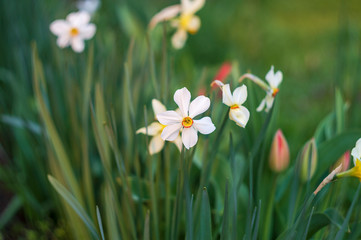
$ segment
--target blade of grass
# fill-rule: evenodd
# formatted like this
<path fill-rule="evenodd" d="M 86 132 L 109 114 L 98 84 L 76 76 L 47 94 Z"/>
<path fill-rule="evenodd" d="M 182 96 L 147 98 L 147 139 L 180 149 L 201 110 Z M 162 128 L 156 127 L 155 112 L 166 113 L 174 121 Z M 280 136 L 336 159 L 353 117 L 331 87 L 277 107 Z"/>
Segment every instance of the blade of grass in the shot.
<path fill-rule="evenodd" d="M 97 230 L 90 218 L 77 200 L 67 189 L 54 178 L 50 175 L 48 175 L 48 179 L 53 187 L 57 191 L 72 208 L 78 215 L 82 220 L 89 230 L 93 237 L 100 240 Z"/>
<path fill-rule="evenodd" d="M 103 226 L 100 212 L 98 206 L 96 206 L 96 211 L 98 223 L 101 235 L 102 240 L 105 240 Z"/>

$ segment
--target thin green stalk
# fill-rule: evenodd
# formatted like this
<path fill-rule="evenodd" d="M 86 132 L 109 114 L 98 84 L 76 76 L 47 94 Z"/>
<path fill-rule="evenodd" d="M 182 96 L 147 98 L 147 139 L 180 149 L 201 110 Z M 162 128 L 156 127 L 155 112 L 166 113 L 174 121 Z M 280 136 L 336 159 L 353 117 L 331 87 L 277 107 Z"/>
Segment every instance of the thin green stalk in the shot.
<path fill-rule="evenodd" d="M 263 236 L 262 239 L 266 240 L 270 239 L 270 231 L 272 228 L 273 223 L 272 218 L 273 214 L 275 191 L 276 193 L 277 180 L 277 176 L 275 176 L 272 181 L 272 184 L 271 193 L 267 199 L 267 206 L 265 220 L 263 223 L 264 228 L 263 232 Z"/>

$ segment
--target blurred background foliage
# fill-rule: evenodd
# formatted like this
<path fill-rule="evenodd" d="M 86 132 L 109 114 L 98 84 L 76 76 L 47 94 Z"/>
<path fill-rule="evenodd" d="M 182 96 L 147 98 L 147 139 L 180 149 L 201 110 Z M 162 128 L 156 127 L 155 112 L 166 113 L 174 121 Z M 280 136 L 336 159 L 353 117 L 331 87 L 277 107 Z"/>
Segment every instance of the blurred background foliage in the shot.
<path fill-rule="evenodd" d="M 8 211 L 10 216 L 21 208 L 25 211 L 18 216 L 20 223 L 22 218 L 33 219 L 31 228 L 40 229 L 44 226 L 36 221 L 53 213 L 55 202 L 48 200 L 54 197 L 52 192 L 45 190 L 50 187 L 47 180 L 49 151 L 34 95 L 32 55 L 31 44 L 36 43 L 46 78 L 49 96 L 46 100 L 61 138 L 72 159 L 79 159 L 73 163 L 76 175 L 80 175 L 82 154 L 75 144 L 80 140 L 73 137 L 73 133 L 79 131 L 81 116 L 74 114 L 74 108 L 86 106 L 81 94 L 89 55 L 90 46 L 94 46 L 94 56 L 93 81 L 104 87 L 105 105 L 113 109 L 124 109 L 120 89 L 131 85 L 134 111 L 133 117 L 120 121 L 130 127 L 125 132 L 133 131 L 144 125 L 144 103 L 148 109 L 148 115 L 152 116 L 149 100 L 154 98 L 154 88 L 143 86 L 144 80 L 151 87 L 151 72 L 148 66 L 149 50 L 147 39 L 147 25 L 151 17 L 160 10 L 179 1 L 151 0 L 132 0 L 122 1 L 102 0 L 101 5 L 91 21 L 97 25 L 97 31 L 94 39 L 86 43 L 84 54 L 76 55 L 69 49 L 60 50 L 56 45 L 55 38 L 49 31 L 49 24 L 56 19 L 61 19 L 76 9 L 74 1 L 47 0 L 26 0 L 8 1 L 0 0 L 0 112 L 1 116 L 0 133 L 0 173 L 4 195 L 1 208 Z M 155 63 L 155 74 L 160 79 L 165 71 L 171 80 L 171 87 L 160 86 L 160 94 L 163 101 L 171 99 L 175 89 L 186 86 L 192 89 L 192 97 L 203 87 L 208 88 L 220 66 L 226 61 L 233 63 L 232 82 L 234 87 L 239 75 L 249 71 L 263 79 L 272 64 L 283 73 L 284 79 L 278 96 L 272 127 L 282 129 L 291 147 L 291 161 L 295 159 L 302 145 L 314 135 L 317 125 L 334 109 L 335 87 L 339 88 L 345 101 L 350 105 L 344 125 L 351 129 L 360 127 L 361 115 L 358 107 L 361 103 L 361 40 L 360 36 L 361 6 L 357 0 L 345 1 L 330 1 L 242 0 L 207 0 L 205 7 L 198 13 L 203 24 L 197 34 L 190 36 L 184 48 L 178 51 L 171 48 L 169 40 L 173 33 L 169 25 L 159 25 L 149 36 Z M 145 140 L 138 136 L 129 142 L 127 137 L 120 136 L 120 150 L 130 159 L 134 153 L 140 154 L 140 159 L 146 158 L 135 144 Z M 94 142 L 89 142 L 89 155 L 93 156 L 91 169 L 95 186 L 104 178 L 101 165 Z M 248 124 L 253 134 L 260 129 L 261 120 L 255 117 L 255 123 Z M 249 86 L 249 91 L 255 93 L 258 99 L 262 99 L 264 93 Z M 124 74 L 130 74 L 131 81 L 126 86 Z M 164 64 L 164 46 L 166 46 L 168 61 Z M 144 170 L 136 167 L 132 171 L 142 175 Z M 19 198 L 13 198 L 12 193 L 21 193 Z M 0 228 L 6 220 L 6 216 L 0 220 Z M 219 123 L 224 113 L 215 117 Z M 56 228 L 50 222 L 45 228 Z M 224 192 L 223 181 L 218 187 Z M 122 114 L 117 112 L 116 117 L 121 118 Z M 222 203 L 218 203 L 217 209 L 221 209 Z M 164 39 L 163 28 L 167 30 Z M 58 237 L 64 234 L 59 230 Z"/>

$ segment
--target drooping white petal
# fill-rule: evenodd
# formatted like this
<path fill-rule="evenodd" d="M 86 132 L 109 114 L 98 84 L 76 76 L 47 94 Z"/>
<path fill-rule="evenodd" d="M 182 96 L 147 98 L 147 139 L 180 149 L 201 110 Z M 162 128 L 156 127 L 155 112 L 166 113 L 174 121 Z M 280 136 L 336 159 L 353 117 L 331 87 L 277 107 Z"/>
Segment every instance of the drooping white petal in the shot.
<path fill-rule="evenodd" d="M 198 120 L 194 120 L 194 128 L 196 128 L 200 133 L 205 134 L 209 134 L 213 132 L 216 128 L 212 122 L 211 118 L 209 117 L 203 117 L 202 119 Z"/>
<path fill-rule="evenodd" d="M 198 139 L 197 130 L 193 127 L 189 127 L 191 128 L 184 128 L 182 132 L 182 141 L 185 147 L 188 149 L 192 147 L 197 143 Z"/>
<path fill-rule="evenodd" d="M 177 136 L 177 137 L 173 142 L 177 147 L 180 152 L 181 152 L 183 143 L 182 144 L 182 139 L 180 135 Z"/>
<path fill-rule="evenodd" d="M 181 0 L 182 10 L 183 13 L 192 14 L 193 14 L 199 10 L 204 6 L 205 2 L 205 0 Z"/>
<path fill-rule="evenodd" d="M 248 121 L 250 116 L 250 111 L 249 113 L 248 109 L 243 106 L 239 106 L 239 108 L 231 109 L 230 108 L 229 116 L 231 120 L 235 121 L 238 126 L 245 127 Z"/>
<path fill-rule="evenodd" d="M 68 22 L 64 20 L 56 20 L 50 24 L 50 29 L 52 33 L 58 36 L 67 35 L 71 27 L 70 26 Z"/>
<path fill-rule="evenodd" d="M 179 89 L 175 92 L 174 96 L 174 100 L 178 106 L 182 114 L 182 117 L 187 117 L 190 103 L 191 95 L 187 88 L 185 87 L 181 88 L 183 89 Z"/>
<path fill-rule="evenodd" d="M 233 97 L 231 93 L 229 84 L 225 84 L 222 88 L 222 101 L 225 105 L 230 106 L 232 106 L 234 104 L 233 101 Z"/>
<path fill-rule="evenodd" d="M 189 22 L 187 27 L 187 31 L 193 34 L 197 32 L 199 29 L 201 25 L 201 22 L 199 17 L 197 16 L 193 16 Z"/>
<path fill-rule="evenodd" d="M 173 111 L 165 111 L 167 112 L 160 113 L 156 115 L 156 117 L 159 122 L 164 125 L 168 125 L 177 123 L 181 123 L 182 119 L 182 115 L 181 117 L 177 112 Z"/>
<path fill-rule="evenodd" d="M 180 13 L 181 9 L 181 5 L 177 4 L 179 5 L 173 5 L 165 8 L 155 15 L 154 15 L 149 24 L 149 28 L 152 29 L 160 22 L 169 20 L 175 17 Z"/>
<path fill-rule="evenodd" d="M 72 49 L 76 52 L 80 53 L 81 52 L 84 50 L 84 42 L 82 38 L 78 37 L 75 37 L 70 39 Z"/>
<path fill-rule="evenodd" d="M 182 126 L 181 123 L 175 123 L 177 124 L 172 124 L 165 127 L 162 132 L 161 134 L 161 138 L 164 140 L 170 141 L 174 141 L 177 137 Z"/>
<path fill-rule="evenodd" d="M 265 99 L 263 99 L 260 104 L 257 108 L 256 111 L 259 112 L 263 110 L 264 108 L 266 103 Z"/>
<path fill-rule="evenodd" d="M 187 32 L 183 29 L 179 28 L 176 32 L 172 37 L 171 42 L 172 42 L 172 46 L 176 49 L 179 49 L 183 47 L 187 39 Z"/>
<path fill-rule="evenodd" d="M 79 36 L 84 39 L 89 39 L 93 37 L 96 31 L 96 26 L 94 24 L 90 23 L 90 24 L 85 25 L 80 28 L 79 29 Z"/>
<path fill-rule="evenodd" d="M 69 46 L 70 42 L 70 37 L 67 35 L 62 35 L 58 37 L 57 40 L 57 45 L 61 48 L 63 48 Z"/>
<path fill-rule="evenodd" d="M 87 24 L 90 20 L 91 17 L 90 14 L 84 11 L 80 11 L 78 12 L 71 13 L 67 16 L 66 20 L 73 26 L 81 26 Z"/>
<path fill-rule="evenodd" d="M 271 94 L 267 94 L 265 98 L 266 103 L 266 107 L 265 111 L 267 112 L 272 108 L 274 100 L 274 98 Z"/>
<path fill-rule="evenodd" d="M 164 125 L 163 125 L 158 122 L 154 122 L 149 125 L 148 125 L 147 129 L 144 127 L 137 130 L 136 133 L 139 134 L 137 133 L 147 134 L 147 130 L 149 136 L 153 136 L 159 134 L 160 134 L 163 129 Z"/>
<path fill-rule="evenodd" d="M 193 118 L 200 114 L 204 113 L 210 106 L 210 99 L 207 97 L 201 95 L 196 98 L 190 103 L 189 110 L 189 117 Z"/>
<path fill-rule="evenodd" d="M 150 140 L 149 147 L 149 153 L 152 155 L 161 151 L 164 145 L 164 141 L 161 137 L 159 133 L 158 135 L 156 135 Z"/>
<path fill-rule="evenodd" d="M 233 93 L 233 103 L 239 105 L 243 104 L 246 101 L 247 97 L 247 87 L 244 85 L 242 85 L 242 86 L 235 89 Z"/>
<path fill-rule="evenodd" d="M 157 114 L 162 113 L 167 111 L 165 106 L 158 100 L 156 99 L 152 99 L 152 106 L 155 117 L 156 117 Z"/>

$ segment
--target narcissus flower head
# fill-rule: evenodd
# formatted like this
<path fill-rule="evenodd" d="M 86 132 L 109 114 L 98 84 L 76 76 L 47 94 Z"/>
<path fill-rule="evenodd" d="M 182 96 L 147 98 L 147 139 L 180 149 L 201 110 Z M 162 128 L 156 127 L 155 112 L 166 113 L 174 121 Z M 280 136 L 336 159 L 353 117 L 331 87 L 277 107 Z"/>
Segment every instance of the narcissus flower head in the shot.
<path fill-rule="evenodd" d="M 60 48 L 64 48 L 70 45 L 75 52 L 82 52 L 84 49 L 84 40 L 90 39 L 94 36 L 96 29 L 95 24 L 89 23 L 90 19 L 90 14 L 84 11 L 77 12 L 71 13 L 67 16 L 66 20 L 56 20 L 50 24 L 50 29 L 52 33 L 58 37 L 57 44 Z"/>
<path fill-rule="evenodd" d="M 244 128 L 246 125 L 249 119 L 250 115 L 250 113 L 247 108 L 241 105 L 246 101 L 247 97 L 247 87 L 244 85 L 235 89 L 232 96 L 229 84 L 223 84 L 220 80 L 216 80 L 212 82 L 212 85 L 216 85 L 220 87 L 222 91 L 222 100 L 224 104 L 230 107 L 229 116 L 229 118 L 233 121 L 239 126 Z"/>
<path fill-rule="evenodd" d="M 281 130 L 279 129 L 274 136 L 269 157 L 269 165 L 271 169 L 275 172 L 280 172 L 287 168 L 289 164 L 290 158 L 289 147 L 286 139 L 283 134 Z"/>
<path fill-rule="evenodd" d="M 166 8 L 162 10 L 153 17 L 150 22 L 149 27 L 151 29 L 155 27 L 159 22 L 171 20 L 171 25 L 177 29 L 176 33 L 172 36 L 172 44 L 174 48 L 179 49 L 183 47 L 185 42 L 187 39 L 187 33 L 195 34 L 199 29 L 201 25 L 201 22 L 199 17 L 194 14 L 201 9 L 205 5 L 205 0 L 181 0 L 181 4 L 173 5 Z"/>
<path fill-rule="evenodd" d="M 164 141 L 161 137 L 161 134 L 163 130 L 166 126 L 162 124 L 157 121 L 156 121 L 145 127 L 141 128 L 137 130 L 137 134 L 139 133 L 146 134 L 153 137 L 151 138 L 149 145 L 149 154 L 153 155 L 159 152 L 163 149 L 164 145 Z M 166 109 L 164 105 L 159 101 L 155 99 L 152 100 L 152 105 L 156 120 L 157 120 L 156 115 L 160 113 L 166 112 Z M 182 146 L 182 142 L 180 137 L 179 135 L 172 141 L 176 144 L 177 148 L 181 151 Z"/>
<path fill-rule="evenodd" d="M 355 177 L 359 179 L 361 182 L 361 138 L 356 142 L 356 146 L 352 149 L 351 154 L 353 157 L 354 167 L 347 171 L 340 173 L 336 175 L 337 178 L 348 177 Z"/>
<path fill-rule="evenodd" d="M 266 83 L 256 76 L 252 74 L 249 73 L 242 75 L 239 81 L 241 82 L 245 79 L 247 78 L 251 80 L 261 87 L 263 89 L 266 91 L 266 95 L 264 99 L 261 102 L 257 109 L 258 112 L 264 110 L 267 112 L 272 108 L 275 96 L 276 96 L 279 91 L 279 86 L 282 81 L 283 77 L 283 75 L 281 71 L 274 72 L 274 66 L 271 66 L 271 68 L 268 73 L 267 73 L 265 78 L 267 82 L 268 83 Z"/>
<path fill-rule="evenodd" d="M 215 126 L 212 122 L 210 117 L 204 117 L 198 120 L 193 119 L 200 114 L 204 113 L 208 109 L 210 105 L 210 98 L 203 96 L 199 96 L 190 103 L 191 95 L 187 88 L 183 88 L 177 90 L 174 95 L 174 100 L 179 107 L 180 113 L 173 111 L 168 111 L 161 113 L 157 114 L 157 118 L 160 123 L 166 126 L 161 133 L 161 137 L 163 140 L 172 141 L 178 136 L 180 131 L 182 130 L 182 141 L 185 147 L 188 149 L 192 147 L 197 143 L 198 139 L 198 132 L 205 134 L 210 134 L 215 130 Z"/>

